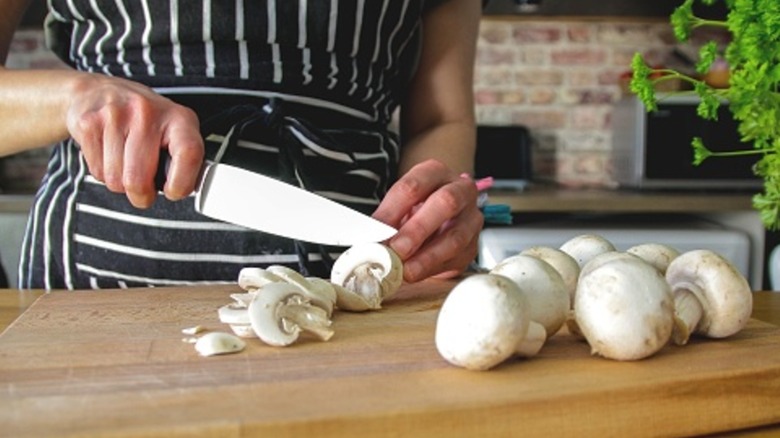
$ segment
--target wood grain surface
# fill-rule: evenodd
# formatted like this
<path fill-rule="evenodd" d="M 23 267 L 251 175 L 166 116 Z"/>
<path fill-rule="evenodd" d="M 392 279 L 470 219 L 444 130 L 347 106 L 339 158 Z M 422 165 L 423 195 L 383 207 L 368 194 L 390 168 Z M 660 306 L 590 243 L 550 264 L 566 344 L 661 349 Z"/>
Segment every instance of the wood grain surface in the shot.
<path fill-rule="evenodd" d="M 361 314 L 337 313 L 334 317 L 335 336 L 328 343 L 306 339 L 286 349 L 267 346 L 251 338 L 244 353 L 207 358 L 198 356 L 192 345 L 182 342 L 181 329 L 198 324 L 212 330 L 228 330 L 217 321 L 216 308 L 228 302 L 234 286 L 103 291 L 53 292 L 42 296 L 0 336 L 0 435 L 21 436 L 431 436 L 539 435 L 615 436 L 695 435 L 780 423 L 780 327 L 753 320 L 743 332 L 725 341 L 695 339 L 685 347 L 668 346 L 652 358 L 635 362 L 618 362 L 591 356 L 587 345 L 563 332 L 551 338 L 536 358 L 510 360 L 489 372 L 473 372 L 452 367 L 439 356 L 432 341 L 438 309 L 452 282 L 431 281 L 407 287 L 381 311 Z"/>

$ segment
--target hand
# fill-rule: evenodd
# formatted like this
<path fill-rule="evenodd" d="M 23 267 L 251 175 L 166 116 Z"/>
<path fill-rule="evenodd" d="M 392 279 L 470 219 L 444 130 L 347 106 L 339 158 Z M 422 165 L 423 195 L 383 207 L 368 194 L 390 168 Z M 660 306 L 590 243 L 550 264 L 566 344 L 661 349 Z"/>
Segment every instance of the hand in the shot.
<path fill-rule="evenodd" d="M 404 260 L 404 279 L 410 283 L 433 276 L 446 278 L 460 275 L 476 257 L 479 233 L 483 224 L 483 217 L 477 206 L 478 193 L 473 181 L 462 177 L 437 160 L 430 160 L 417 165 L 399 179 L 390 189 L 372 217 L 398 228 L 400 232 L 387 243 Z"/>
<path fill-rule="evenodd" d="M 125 193 L 131 204 L 139 208 L 146 208 L 152 205 L 156 196 L 154 177 L 157 167 L 160 148 L 167 148 L 172 157 L 164 190 L 166 197 L 172 200 L 180 199 L 190 194 L 194 189 L 204 155 L 204 148 L 197 117 L 193 111 L 157 94 L 148 87 L 131 81 L 94 74 L 86 75 L 75 89 L 74 96 L 67 110 L 67 127 L 70 134 L 79 145 L 86 160 L 91 174 L 106 185 L 112 192 Z"/>

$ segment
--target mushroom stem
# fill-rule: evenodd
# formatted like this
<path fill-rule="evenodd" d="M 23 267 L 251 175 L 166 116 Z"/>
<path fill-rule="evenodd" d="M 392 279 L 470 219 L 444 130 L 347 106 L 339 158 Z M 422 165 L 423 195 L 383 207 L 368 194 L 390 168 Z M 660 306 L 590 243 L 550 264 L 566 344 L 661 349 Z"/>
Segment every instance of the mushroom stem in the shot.
<path fill-rule="evenodd" d="M 358 266 L 353 270 L 352 274 L 348 276 L 344 286 L 348 289 L 353 291 L 359 295 L 363 296 L 372 306 L 378 308 L 380 305 L 383 292 L 383 287 L 381 281 L 382 271 L 382 267 L 375 263 L 365 263 Z"/>
<path fill-rule="evenodd" d="M 545 327 L 542 325 L 533 321 L 530 321 L 526 335 L 518 344 L 516 352 L 518 356 L 525 357 L 531 357 L 536 355 L 540 351 L 547 339 L 547 335 Z"/>
<path fill-rule="evenodd" d="M 313 334 L 322 340 L 327 341 L 333 336 L 334 332 L 330 327 L 331 323 L 325 310 L 318 307 L 303 303 L 297 304 L 293 303 L 289 303 L 280 307 L 278 314 L 282 319 L 283 329 L 288 332 L 295 330 L 294 326 L 296 326 L 301 330 L 309 332 Z"/>
<path fill-rule="evenodd" d="M 674 291 L 675 314 L 672 338 L 673 342 L 677 345 L 685 345 L 696 328 L 703 316 L 704 310 L 702 305 L 695 293 L 686 288 L 680 288 Z"/>

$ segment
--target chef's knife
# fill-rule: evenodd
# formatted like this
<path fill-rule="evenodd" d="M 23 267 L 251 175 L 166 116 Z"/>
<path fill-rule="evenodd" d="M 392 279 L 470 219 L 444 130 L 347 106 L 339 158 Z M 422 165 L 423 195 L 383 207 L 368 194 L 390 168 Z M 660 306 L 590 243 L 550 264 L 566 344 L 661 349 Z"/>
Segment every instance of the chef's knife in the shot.
<path fill-rule="evenodd" d="M 198 213 L 219 220 L 272 234 L 303 241 L 336 246 L 351 246 L 361 243 L 384 241 L 396 234 L 396 229 L 348 207 L 318 195 L 267 176 L 231 165 L 207 161 L 202 170 L 195 196 L 195 209 Z M 170 157 L 163 151 L 160 157 L 160 168 L 155 183 L 159 189 L 163 187 Z"/>

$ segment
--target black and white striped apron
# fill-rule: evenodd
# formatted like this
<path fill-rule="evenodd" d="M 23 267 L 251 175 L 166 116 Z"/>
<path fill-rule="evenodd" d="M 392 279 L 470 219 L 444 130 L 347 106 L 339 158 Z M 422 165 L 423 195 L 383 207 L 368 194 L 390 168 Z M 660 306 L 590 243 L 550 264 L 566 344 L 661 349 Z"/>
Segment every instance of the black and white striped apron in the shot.
<path fill-rule="evenodd" d="M 198 112 L 209 158 L 224 140 L 230 143 L 222 161 L 283 179 L 362 211 L 372 213 L 394 179 L 399 156 L 399 140 L 388 126 L 418 56 L 424 0 L 236 0 L 230 1 L 50 0 L 46 34 L 54 51 L 78 70 L 129 78 L 147 84 L 160 93 Z M 30 214 L 19 272 L 21 288 L 105 288 L 234 282 L 241 267 L 286 264 L 311 275 L 328 276 L 328 254 L 338 250 L 296 242 L 209 219 L 194 212 L 192 197 L 173 203 L 160 196 L 151 209 L 134 209 L 123 195 L 112 193 L 90 176 L 78 146 L 71 139 L 56 146 Z M 317 226 L 316 212 L 300 211 L 312 217 L 312 226 Z"/>

